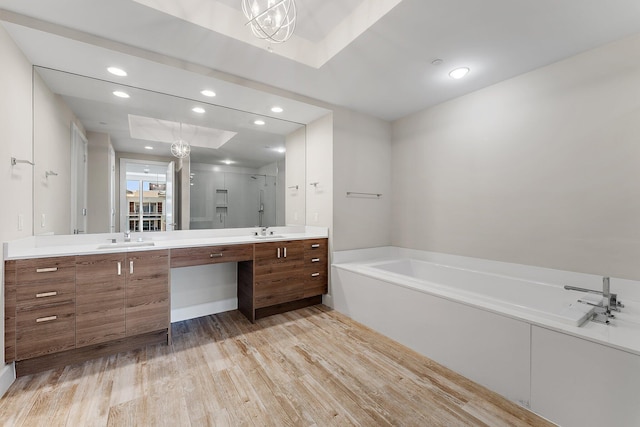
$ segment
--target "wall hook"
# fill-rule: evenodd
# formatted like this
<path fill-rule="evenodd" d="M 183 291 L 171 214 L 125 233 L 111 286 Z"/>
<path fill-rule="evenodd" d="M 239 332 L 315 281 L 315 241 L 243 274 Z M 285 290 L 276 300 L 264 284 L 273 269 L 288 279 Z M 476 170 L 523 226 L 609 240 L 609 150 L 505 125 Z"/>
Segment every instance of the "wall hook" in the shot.
<path fill-rule="evenodd" d="M 48 178 L 50 176 L 58 176 L 58 173 L 55 173 L 54 171 L 48 170 L 50 171 L 46 171 L 45 174 L 46 178 Z"/>
<path fill-rule="evenodd" d="M 311 182 L 310 185 L 316 187 L 316 189 L 319 184 L 319 182 Z"/>
<path fill-rule="evenodd" d="M 16 159 L 15 157 L 11 157 L 11 166 L 14 166 L 19 163 L 23 163 L 35 166 L 35 163 L 31 162 L 32 161 Z"/>

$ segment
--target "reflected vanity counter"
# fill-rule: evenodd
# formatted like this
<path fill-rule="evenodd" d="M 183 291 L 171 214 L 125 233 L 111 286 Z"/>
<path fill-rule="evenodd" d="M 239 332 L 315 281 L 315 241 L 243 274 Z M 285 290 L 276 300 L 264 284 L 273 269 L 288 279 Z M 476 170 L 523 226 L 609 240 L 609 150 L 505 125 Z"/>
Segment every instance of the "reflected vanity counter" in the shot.
<path fill-rule="evenodd" d="M 269 228 L 266 236 L 256 235 L 260 228 L 180 231 L 151 233 L 132 233 L 127 242 L 123 233 L 64 236 L 36 236 L 4 243 L 5 295 L 5 361 L 16 361 L 17 374 L 22 375 L 154 343 L 171 341 L 169 323 L 237 309 L 253 322 L 262 317 L 322 302 L 322 295 L 328 292 L 328 228 L 298 226 Z"/>

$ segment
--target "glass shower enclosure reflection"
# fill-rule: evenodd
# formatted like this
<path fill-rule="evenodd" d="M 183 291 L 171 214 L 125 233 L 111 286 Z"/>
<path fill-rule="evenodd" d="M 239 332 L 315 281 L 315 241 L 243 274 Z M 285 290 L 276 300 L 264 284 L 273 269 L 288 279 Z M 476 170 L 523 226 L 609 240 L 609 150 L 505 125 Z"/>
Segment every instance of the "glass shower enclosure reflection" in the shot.
<path fill-rule="evenodd" d="M 210 170 L 197 170 L 192 172 L 190 186 L 190 229 L 211 229 L 253 227 L 257 226 L 268 227 L 277 225 L 277 214 L 279 209 L 284 210 L 284 201 L 278 204 L 278 177 L 273 175 L 214 171 Z"/>

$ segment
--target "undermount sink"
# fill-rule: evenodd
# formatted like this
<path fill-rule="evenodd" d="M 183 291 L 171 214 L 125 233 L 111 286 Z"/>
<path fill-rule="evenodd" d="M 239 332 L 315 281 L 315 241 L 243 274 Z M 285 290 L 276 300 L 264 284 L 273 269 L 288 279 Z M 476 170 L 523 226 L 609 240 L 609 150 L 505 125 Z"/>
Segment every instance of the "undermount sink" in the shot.
<path fill-rule="evenodd" d="M 145 241 L 141 242 L 135 241 L 130 242 L 117 242 L 104 244 L 98 246 L 98 249 L 109 249 L 120 248 L 141 247 L 148 247 L 155 246 L 155 243 L 151 241 Z"/>
<path fill-rule="evenodd" d="M 281 238 L 284 236 L 280 235 L 268 235 L 266 236 L 259 235 L 255 236 L 252 236 L 256 239 L 264 240 L 276 238 Z"/>

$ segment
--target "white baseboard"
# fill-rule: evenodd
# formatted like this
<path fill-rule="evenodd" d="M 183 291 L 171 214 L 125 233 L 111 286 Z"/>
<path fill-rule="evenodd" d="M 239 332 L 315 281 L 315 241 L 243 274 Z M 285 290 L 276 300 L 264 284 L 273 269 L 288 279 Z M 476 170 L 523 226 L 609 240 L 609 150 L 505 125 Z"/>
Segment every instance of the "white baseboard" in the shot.
<path fill-rule="evenodd" d="M 334 308 L 333 301 L 333 297 L 329 294 L 325 294 L 322 296 L 323 302 L 323 304 L 331 308 Z"/>
<path fill-rule="evenodd" d="M 15 364 L 11 363 L 4 366 L 0 371 L 0 396 L 3 396 L 16 379 L 15 368 Z"/>
<path fill-rule="evenodd" d="M 217 301 L 181 308 L 171 309 L 171 321 L 172 323 L 195 318 L 224 312 L 234 310 L 238 308 L 238 303 L 237 298 L 229 298 L 229 299 Z"/>

